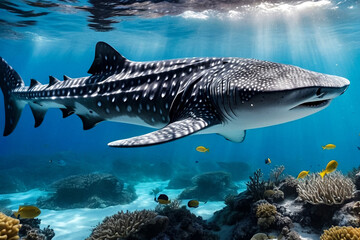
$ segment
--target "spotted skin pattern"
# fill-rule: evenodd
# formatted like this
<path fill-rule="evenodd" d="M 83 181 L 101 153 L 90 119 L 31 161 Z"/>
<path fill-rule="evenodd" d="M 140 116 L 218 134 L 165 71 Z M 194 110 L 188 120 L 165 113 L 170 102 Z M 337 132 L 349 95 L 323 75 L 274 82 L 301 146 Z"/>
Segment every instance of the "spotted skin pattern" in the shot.
<path fill-rule="evenodd" d="M 0 86 L 4 94 L 6 117 L 4 135 L 9 135 L 15 128 L 25 104 L 29 104 L 35 119 L 35 127 L 40 126 L 48 108 L 60 108 L 64 118 L 74 114 L 78 115 L 82 121 L 84 130 L 90 129 L 102 121 L 115 121 L 135 124 L 161 129 L 144 135 L 112 142 L 108 145 L 115 147 L 134 147 L 152 145 L 171 141 L 197 132 L 204 133 L 219 133 L 231 141 L 240 142 L 244 140 L 246 129 L 281 123 L 306 116 L 320 110 L 334 98 L 343 93 L 349 84 L 348 79 L 309 71 L 293 66 L 251 59 L 231 58 L 194 58 L 147 62 L 134 62 L 125 58 L 109 45 L 100 41 L 96 46 L 94 61 L 88 72 L 92 76 L 77 78 L 63 77 L 63 82 L 51 76 L 46 86 L 31 78 L 30 86 L 25 86 L 23 79 L 0 57 Z M 255 118 L 267 116 L 263 109 L 281 107 L 286 104 L 293 107 L 287 110 L 308 108 L 312 110 L 292 111 L 297 113 L 288 118 L 284 117 L 270 121 L 255 121 L 251 119 L 253 113 L 260 112 Z M 296 96 L 296 101 L 292 100 L 291 96 Z"/>

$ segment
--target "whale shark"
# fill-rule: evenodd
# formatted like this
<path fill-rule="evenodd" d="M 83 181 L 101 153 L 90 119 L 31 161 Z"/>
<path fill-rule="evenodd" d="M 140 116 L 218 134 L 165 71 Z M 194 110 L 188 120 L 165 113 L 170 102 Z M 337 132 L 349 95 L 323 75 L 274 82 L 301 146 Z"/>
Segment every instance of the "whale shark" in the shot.
<path fill-rule="evenodd" d="M 295 66 L 253 59 L 239 58 L 190 58 L 159 61 L 137 62 L 127 59 L 105 42 L 97 42 L 95 50 L 95 58 L 88 72 L 91 76 L 72 78 L 64 75 L 62 81 L 50 75 L 48 84 L 43 84 L 32 78 L 29 86 L 25 86 L 24 82 L 19 75 L 4 59 L 0 58 L 0 86 L 4 96 L 5 112 L 5 123 L 4 136 L 11 134 L 17 125 L 23 108 L 28 104 L 35 118 L 35 127 L 40 127 L 48 108 L 59 108 L 65 118 L 73 114 L 79 116 L 82 121 L 84 130 L 91 129 L 101 121 L 113 121 L 133 124 L 155 128 L 155 131 L 139 136 L 113 141 L 107 144 L 112 147 L 137 147 L 153 145 L 172 141 L 193 134 L 205 134 L 216 133 L 233 142 L 241 142 L 245 140 L 246 130 L 276 125 L 305 117 L 325 109 L 333 99 L 344 93 L 350 84 L 349 80 L 342 77 L 309 71 Z"/>

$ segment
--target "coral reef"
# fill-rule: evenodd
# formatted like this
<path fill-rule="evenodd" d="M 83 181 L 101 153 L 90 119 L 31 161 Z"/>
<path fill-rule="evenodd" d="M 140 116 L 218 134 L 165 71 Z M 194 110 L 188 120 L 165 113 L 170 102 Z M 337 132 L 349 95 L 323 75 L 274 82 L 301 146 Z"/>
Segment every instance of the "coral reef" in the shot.
<path fill-rule="evenodd" d="M 79 175 L 71 176 L 53 183 L 52 185 L 56 192 L 47 197 L 38 198 L 37 205 L 42 208 L 55 209 L 65 209 L 82 207 L 91 208 L 99 208 L 113 205 L 129 203 L 137 198 L 134 187 L 130 185 L 125 189 L 124 187 L 124 183 L 111 174 L 89 174 L 85 175 Z"/>
<path fill-rule="evenodd" d="M 219 230 L 218 226 L 211 224 L 207 224 L 202 218 L 197 216 L 193 214 L 184 206 L 180 208 L 171 208 L 170 206 L 166 206 L 158 212 L 159 215 L 166 216 L 169 220 L 169 224 L 165 231 L 161 233 L 152 240 L 172 239 L 173 240 L 190 240 L 194 239 L 199 240 L 216 240 L 220 238 L 213 232 Z"/>
<path fill-rule="evenodd" d="M 271 170 L 270 175 L 270 181 L 271 181 L 276 185 L 278 185 L 279 184 L 282 177 L 283 173 L 285 169 L 286 168 L 282 165 L 278 166 Z"/>
<path fill-rule="evenodd" d="M 20 219 L 21 227 L 19 231 L 19 235 L 21 240 L 51 240 L 55 235 L 55 234 L 54 230 L 50 228 L 50 225 L 43 229 L 40 229 L 40 226 L 41 220 L 37 218 L 33 219 Z"/>
<path fill-rule="evenodd" d="M 106 217 L 103 222 L 94 228 L 90 237 L 86 240 L 107 240 L 128 239 L 143 239 L 141 236 L 146 233 L 152 235 L 154 236 L 148 236 L 150 240 L 150 238 L 156 236 L 160 232 L 165 229 L 168 223 L 168 219 L 163 217 L 158 217 L 155 211 L 143 210 L 142 211 L 126 212 L 121 211 L 114 215 L 110 217 Z M 149 227 L 146 225 L 156 226 L 149 232 Z"/>
<path fill-rule="evenodd" d="M 179 199 L 190 199 L 194 198 L 200 201 L 206 201 L 210 200 L 215 201 L 224 200 L 227 195 L 232 194 L 237 194 L 237 188 L 231 180 L 231 174 L 224 172 L 207 172 L 209 173 L 204 173 L 196 176 L 192 178 L 192 182 L 193 186 L 185 189 L 179 196 Z"/>
<path fill-rule="evenodd" d="M 335 226 L 336 227 L 331 227 L 330 229 L 323 231 L 325 232 L 321 235 L 320 240 L 356 240 L 360 239 L 360 228 L 347 227 L 343 227 Z"/>
<path fill-rule="evenodd" d="M 280 201 L 284 200 L 284 194 L 281 190 L 275 189 L 274 190 L 268 189 L 270 190 L 265 190 L 264 194 L 264 198 L 269 201 L 272 202 L 282 202 Z"/>
<path fill-rule="evenodd" d="M 254 176 L 252 178 L 250 175 L 250 181 L 246 183 L 247 187 L 247 190 L 253 198 L 255 200 L 265 199 L 264 198 L 264 193 L 266 189 L 267 191 L 267 185 L 265 181 L 263 179 L 263 174 L 261 170 L 262 169 L 258 169 L 254 172 Z"/>
<path fill-rule="evenodd" d="M 194 239 L 205 240 L 217 240 L 218 236 L 212 232 L 215 227 L 206 223 L 201 217 L 197 217 L 188 210 L 184 206 L 180 208 L 178 204 L 174 205 L 166 205 L 160 208 L 157 208 L 157 212 L 147 210 L 131 212 L 120 212 L 110 217 L 106 217 L 102 223 L 95 227 L 91 235 L 87 240 L 115 240 L 119 239 L 126 240 L 149 240 L 147 239 L 158 240 L 170 239 L 177 240 L 190 240 Z"/>
<path fill-rule="evenodd" d="M 261 204 L 257 206 L 256 211 L 257 223 L 261 229 L 266 229 L 270 227 L 275 221 L 275 216 L 277 212 L 276 208 L 274 205 L 266 203 L 261 203 Z"/>
<path fill-rule="evenodd" d="M 17 219 L 11 218 L 0 212 L 0 239 L 9 240 L 15 240 L 19 239 L 18 233 L 21 226 L 20 223 L 21 222 Z"/>
<path fill-rule="evenodd" d="M 315 205 L 320 204 L 332 205 L 337 204 L 342 204 L 344 201 L 352 198 L 355 191 L 355 186 L 353 182 L 348 178 L 343 175 L 339 172 L 335 172 L 327 175 L 322 179 L 319 174 L 310 174 L 306 180 L 300 180 L 297 186 L 297 191 L 299 196 L 302 200 Z"/>

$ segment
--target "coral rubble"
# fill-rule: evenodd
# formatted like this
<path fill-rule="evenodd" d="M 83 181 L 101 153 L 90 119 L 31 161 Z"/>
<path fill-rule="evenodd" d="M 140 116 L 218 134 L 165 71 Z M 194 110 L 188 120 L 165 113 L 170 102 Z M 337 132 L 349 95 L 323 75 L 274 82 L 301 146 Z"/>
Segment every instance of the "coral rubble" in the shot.
<path fill-rule="evenodd" d="M 19 239 L 19 237 L 18 233 L 21 226 L 20 221 L 17 219 L 11 218 L 0 212 L 0 239 L 9 240 L 15 240 Z"/>
<path fill-rule="evenodd" d="M 210 200 L 215 201 L 224 200 L 227 195 L 232 194 L 237 194 L 237 188 L 231 180 L 231 174 L 224 172 L 207 172 L 209 173 L 204 173 L 196 176 L 192 178 L 193 186 L 185 189 L 179 196 L 180 199 L 196 199 L 200 201 L 206 201 Z"/>
<path fill-rule="evenodd" d="M 126 204 L 133 201 L 137 198 L 134 187 L 130 185 L 126 188 L 124 188 L 124 183 L 111 174 L 88 174 L 86 175 L 79 175 L 71 176 L 53 183 L 53 188 L 55 188 L 55 193 L 45 198 L 43 197 L 38 199 L 37 205 L 42 208 L 55 209 L 65 209 L 81 207 L 94 208 L 98 208 L 121 204 Z"/>
<path fill-rule="evenodd" d="M 351 179 L 346 177 L 339 172 L 335 172 L 327 175 L 323 178 L 318 174 L 310 174 L 306 180 L 299 181 L 299 183 L 297 186 L 297 191 L 301 199 L 309 203 L 316 205 L 316 204 L 337 205 L 342 204 L 344 201 L 352 198 L 355 191 L 355 186 Z"/>

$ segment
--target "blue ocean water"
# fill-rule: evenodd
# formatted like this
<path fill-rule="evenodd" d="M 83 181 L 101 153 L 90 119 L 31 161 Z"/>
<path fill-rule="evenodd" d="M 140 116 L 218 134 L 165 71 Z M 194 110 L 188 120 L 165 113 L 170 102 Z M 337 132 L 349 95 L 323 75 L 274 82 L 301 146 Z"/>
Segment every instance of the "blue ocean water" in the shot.
<path fill-rule="evenodd" d="M 250 6 L 223 11 L 216 9 L 187 11 L 155 16 L 109 16 L 104 18 L 115 22 L 109 24 L 112 29 L 97 29 L 91 26 L 89 12 L 73 8 L 83 2 L 68 1 L 63 5 L 55 7 L 32 7 L 21 1 L 12 1 L 25 11 L 50 12 L 44 16 L 22 18 L 20 14 L 10 10 L 0 9 L 0 46 L 0 54 L 20 75 L 28 86 L 32 77 L 43 83 L 48 83 L 48 75 L 61 79 L 63 74 L 73 77 L 88 76 L 87 72 L 94 58 L 95 45 L 99 41 L 107 42 L 130 60 L 144 61 L 191 57 L 234 57 L 253 58 L 294 65 L 314 71 L 341 76 L 350 80 L 351 84 L 346 93 L 336 99 L 323 111 L 302 119 L 279 125 L 247 131 L 246 140 L 242 143 L 233 143 L 218 135 L 194 135 L 172 142 L 155 146 L 130 149 L 114 149 L 107 146 L 108 142 L 147 133 L 153 129 L 122 123 L 102 122 L 92 129 L 84 132 L 80 119 L 74 115 L 64 120 L 58 108 L 49 110 L 42 125 L 35 129 L 33 116 L 27 105 L 15 130 L 9 137 L 0 137 L 0 170 L 12 169 L 40 181 L 49 174 L 47 156 L 59 155 L 58 159 L 65 159 L 68 167 L 75 163 L 79 168 L 79 173 L 86 171 L 110 171 L 114 160 L 119 160 L 132 164 L 139 162 L 157 163 L 162 162 L 178 167 L 195 168 L 205 171 L 215 168 L 211 163 L 219 161 L 237 161 L 247 163 L 252 170 L 260 168 L 267 174 L 273 166 L 284 165 L 287 173 L 296 176 L 301 170 L 320 171 L 333 159 L 339 162 L 338 169 L 345 172 L 360 165 L 360 124 L 360 110 L 358 106 L 360 102 L 360 6 L 357 1 L 339 2 L 322 0 L 302 3 L 264 4 L 254 7 Z M 4 99 L 0 95 L 0 129 L 4 128 Z M 211 151 L 205 154 L 197 152 L 195 148 L 200 145 L 208 147 Z M 329 143 L 336 144 L 336 149 L 323 151 L 320 147 Z M 20 27 L 16 23 L 25 20 L 37 21 Z M 264 158 L 272 159 L 271 165 L 264 165 Z"/>

